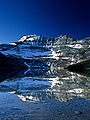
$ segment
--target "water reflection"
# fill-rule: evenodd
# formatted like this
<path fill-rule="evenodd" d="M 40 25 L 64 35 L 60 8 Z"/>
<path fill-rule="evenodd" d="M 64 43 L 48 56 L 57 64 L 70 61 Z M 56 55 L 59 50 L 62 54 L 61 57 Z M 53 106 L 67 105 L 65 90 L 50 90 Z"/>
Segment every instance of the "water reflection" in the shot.
<path fill-rule="evenodd" d="M 0 72 L 0 81 L 2 81 L 1 83 L 0 84 L 0 92 L 9 92 L 13 94 L 16 94 L 22 101 L 26 101 L 35 102 L 44 100 L 49 99 L 55 99 L 61 101 L 68 101 L 75 98 L 79 97 L 83 98 L 88 99 L 90 100 L 90 95 L 89 97 L 90 91 L 90 78 L 88 77 L 82 76 L 78 74 L 70 72 L 69 72 L 66 70 L 62 70 L 58 71 L 56 70 L 52 71 L 52 70 L 39 69 L 35 69 L 31 70 L 30 69 L 26 71 L 13 71 L 13 73 L 8 73 L 7 76 L 4 76 L 2 73 L 2 77 Z M 5 80 L 3 81 L 1 80 Z"/>
<path fill-rule="evenodd" d="M 22 74 L 26 71 L 25 70 L 21 70 L 9 69 L 0 69 L 0 83 L 6 79 L 11 79 L 9 78 L 16 77 L 18 74 L 20 78 L 21 75 L 24 75 Z"/>

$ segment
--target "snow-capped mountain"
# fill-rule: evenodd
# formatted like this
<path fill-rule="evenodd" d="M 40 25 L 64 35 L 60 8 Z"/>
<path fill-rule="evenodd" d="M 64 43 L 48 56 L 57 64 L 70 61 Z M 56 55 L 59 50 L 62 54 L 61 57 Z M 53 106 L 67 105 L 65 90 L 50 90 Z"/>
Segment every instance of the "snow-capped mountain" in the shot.
<path fill-rule="evenodd" d="M 33 57 L 47 56 L 52 53 L 50 49 L 50 47 L 52 47 L 51 43 L 52 45 L 52 42 L 50 40 L 44 37 L 37 35 L 28 35 L 26 36 L 22 36 L 18 42 L 16 42 L 9 44 L 4 44 L 0 45 L 0 49 L 2 53 L 6 55 L 10 55 L 23 58 L 26 59 Z"/>
<path fill-rule="evenodd" d="M 54 38 L 46 38 L 42 36 L 38 35 L 24 35 L 16 42 L 15 42 L 8 44 L 0 44 L 0 52 L 2 53 L 9 58 L 11 58 L 18 62 L 23 64 L 29 67 L 28 70 L 18 73 L 20 72 L 15 72 L 15 76 L 8 78 L 8 74 L 12 75 L 11 72 L 7 74 L 7 80 L 6 78 L 6 74 L 4 75 L 5 81 L 2 80 L 4 79 L 1 79 L 2 83 L 0 83 L 0 91 L 4 92 L 7 91 L 11 93 L 16 94 L 22 101 L 26 101 L 35 102 L 48 99 L 54 99 L 62 101 L 67 101 L 74 98 L 78 96 L 81 97 L 83 96 L 84 98 L 88 99 L 89 93 L 89 78 L 86 79 L 84 76 L 83 78 L 75 73 L 70 73 L 62 69 L 65 68 L 69 65 L 76 62 L 85 60 L 86 59 L 90 59 L 90 38 L 80 39 L 81 40 L 71 38 L 70 36 L 64 35 L 59 35 L 58 37 Z M 2 76 L 0 74 L 0 77 L 3 78 Z M 5 59 L 7 64 L 7 61 L 5 58 Z"/>
<path fill-rule="evenodd" d="M 59 66 L 61 59 L 65 65 L 68 64 L 79 62 L 82 60 L 89 59 L 90 59 L 90 37 L 83 39 L 77 40 L 79 39 L 74 39 L 69 36 L 65 35 L 59 35 L 58 37 L 54 38 L 46 38 L 42 36 L 38 35 L 24 35 L 17 41 L 19 42 L 15 42 L 8 44 L 1 44 L 0 47 L 0 52 L 8 56 L 16 57 L 21 59 L 21 58 L 26 60 L 37 59 L 42 61 L 43 60 L 47 60 L 47 63 L 50 65 L 54 59 L 54 66 Z"/>
<path fill-rule="evenodd" d="M 21 37 L 18 42 L 21 43 L 27 44 L 32 46 L 41 47 L 48 47 L 48 49 L 51 45 L 51 48 L 54 41 L 54 39 L 52 38 L 46 38 L 42 36 L 38 35 L 25 35 Z"/>

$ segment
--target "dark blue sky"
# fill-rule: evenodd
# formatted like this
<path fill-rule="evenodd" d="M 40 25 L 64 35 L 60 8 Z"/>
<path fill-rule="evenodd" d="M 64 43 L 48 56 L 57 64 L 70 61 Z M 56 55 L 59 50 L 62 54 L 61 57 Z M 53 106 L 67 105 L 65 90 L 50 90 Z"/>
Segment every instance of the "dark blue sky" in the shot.
<path fill-rule="evenodd" d="M 83 38 L 86 36 L 90 36 L 90 0 L 0 0 L 0 43 L 4 42 L 4 43 L 16 41 L 23 35 L 32 34 L 39 34 L 46 37 L 55 37 L 61 34 L 66 34 L 72 37 L 77 38 Z"/>

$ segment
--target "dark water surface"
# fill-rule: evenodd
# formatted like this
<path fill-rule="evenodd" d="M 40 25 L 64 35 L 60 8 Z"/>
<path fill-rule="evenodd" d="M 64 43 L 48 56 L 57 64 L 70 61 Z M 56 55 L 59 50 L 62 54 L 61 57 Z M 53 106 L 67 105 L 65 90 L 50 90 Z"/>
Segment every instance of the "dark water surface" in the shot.
<path fill-rule="evenodd" d="M 90 106 L 90 77 L 88 77 L 74 73 L 70 72 L 66 70 L 55 71 L 51 70 L 47 70 L 33 69 L 34 70 L 20 71 L 16 71 L 0 72 L 0 82 L 1 80 L 0 87 L 0 120 L 49 120 L 72 120 L 76 119 L 78 120 L 82 120 L 86 119 L 89 120 Z M 73 119 L 71 119 L 71 116 L 73 116 Z"/>

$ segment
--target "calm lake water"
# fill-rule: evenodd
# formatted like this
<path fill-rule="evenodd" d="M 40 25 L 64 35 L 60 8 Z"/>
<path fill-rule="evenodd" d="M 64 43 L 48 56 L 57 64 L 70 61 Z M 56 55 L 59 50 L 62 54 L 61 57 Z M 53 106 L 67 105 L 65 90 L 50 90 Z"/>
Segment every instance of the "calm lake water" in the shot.
<path fill-rule="evenodd" d="M 63 102 L 66 102 L 72 99 L 77 98 L 84 98 L 88 100 L 90 100 L 90 78 L 88 77 L 82 76 L 78 74 L 70 72 L 66 70 L 54 71 L 37 69 L 29 70 L 31 69 L 24 71 L 12 71 L 14 72 L 9 71 L 7 75 L 2 72 L 0 75 L 1 76 L 0 79 L 1 80 L 0 87 L 0 92 L 3 93 L 9 93 L 14 94 L 22 101 L 32 102 L 36 102 L 53 99 L 56 100 Z"/>
<path fill-rule="evenodd" d="M 54 70 L 50 70 L 32 69 L 34 70 L 12 71 L 1 71 L 0 74 L 0 120 L 72 120 L 70 119 L 77 120 L 89 120 L 90 118 L 90 78 L 88 77 L 82 76 L 78 74 L 69 72 L 66 70 L 59 70 L 61 71 Z"/>

